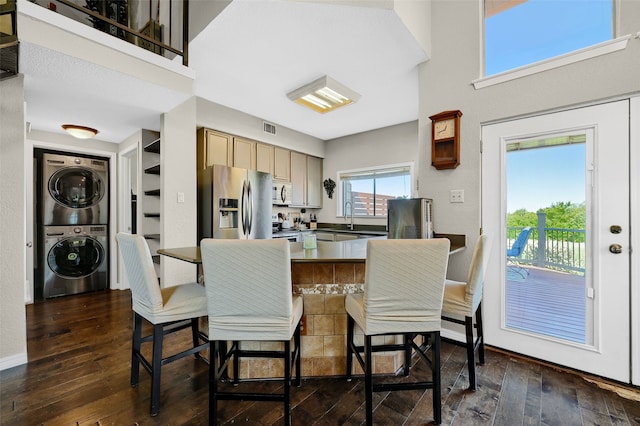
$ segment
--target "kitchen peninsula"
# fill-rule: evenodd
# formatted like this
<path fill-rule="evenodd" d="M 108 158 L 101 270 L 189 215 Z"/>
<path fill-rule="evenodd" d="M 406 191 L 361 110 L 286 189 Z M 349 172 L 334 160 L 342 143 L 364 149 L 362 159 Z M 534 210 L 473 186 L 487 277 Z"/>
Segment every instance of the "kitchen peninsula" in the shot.
<path fill-rule="evenodd" d="M 317 249 L 305 250 L 301 242 L 291 243 L 292 283 L 292 293 L 303 295 L 304 311 L 302 322 L 302 375 L 306 377 L 329 376 L 340 376 L 345 374 L 346 334 L 347 315 L 343 305 L 346 294 L 363 292 L 365 273 L 367 238 L 346 241 L 334 242 L 318 241 Z M 278 377 L 282 375 L 282 365 L 261 359 L 248 359 L 241 362 L 241 377 L 259 378 Z M 401 367 L 403 361 L 402 354 L 381 352 L 374 354 L 373 368 L 375 373 L 393 373 Z M 200 247 L 184 247 L 173 249 L 162 249 L 157 253 L 193 263 L 201 264 Z M 436 235 L 436 237 L 448 237 L 451 242 L 450 254 L 456 253 L 464 249 L 466 237 L 459 235 Z M 380 336 L 379 339 L 394 339 L 394 336 Z M 353 363 L 357 371 L 360 367 L 358 363 Z M 260 343 L 267 346 L 272 343 Z"/>

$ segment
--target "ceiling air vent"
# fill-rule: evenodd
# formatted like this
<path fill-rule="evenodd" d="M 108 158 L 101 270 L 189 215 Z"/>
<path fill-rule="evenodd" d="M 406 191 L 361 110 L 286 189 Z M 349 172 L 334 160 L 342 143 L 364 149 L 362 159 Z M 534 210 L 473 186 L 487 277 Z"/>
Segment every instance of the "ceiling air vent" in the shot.
<path fill-rule="evenodd" d="M 267 133 L 274 135 L 276 134 L 276 126 L 273 124 L 265 122 L 263 122 L 263 130 L 266 134 Z"/>

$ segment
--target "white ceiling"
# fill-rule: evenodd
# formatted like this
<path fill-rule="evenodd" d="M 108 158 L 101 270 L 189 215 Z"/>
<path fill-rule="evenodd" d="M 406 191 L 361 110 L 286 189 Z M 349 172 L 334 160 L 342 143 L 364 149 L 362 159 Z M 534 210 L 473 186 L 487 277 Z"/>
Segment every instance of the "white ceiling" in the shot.
<path fill-rule="evenodd" d="M 274 0 L 235 0 L 189 44 L 189 65 L 196 73 L 194 95 L 324 140 L 418 119 L 418 65 L 428 58 L 393 10 L 388 9 Z M 73 123 L 98 128 L 100 140 L 119 143 L 140 128 L 159 129 L 159 116 L 185 100 L 189 95 L 175 91 L 29 43 L 21 42 L 20 72 L 25 75 L 25 99 L 27 103 L 27 119 L 34 129 L 61 133 L 60 124 Z M 327 74 L 362 95 L 359 102 L 326 114 L 320 114 L 292 102 L 286 97 L 286 93 Z"/>

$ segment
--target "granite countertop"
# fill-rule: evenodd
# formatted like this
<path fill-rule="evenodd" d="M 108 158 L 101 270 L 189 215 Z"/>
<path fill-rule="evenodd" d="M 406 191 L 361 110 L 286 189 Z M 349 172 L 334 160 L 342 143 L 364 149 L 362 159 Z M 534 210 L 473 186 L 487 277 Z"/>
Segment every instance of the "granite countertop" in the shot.
<path fill-rule="evenodd" d="M 328 241 L 317 241 L 317 249 L 303 249 L 303 242 L 291 242 L 290 245 L 292 263 L 338 263 L 342 262 L 349 263 L 365 263 L 366 257 L 367 241 L 371 239 L 386 239 L 386 236 L 375 237 L 343 241 L 330 242 Z M 170 257 L 197 264 L 201 263 L 200 247 L 182 247 L 180 248 L 160 249 L 157 253 Z M 456 253 L 465 248 L 464 236 L 446 235 L 451 241 L 450 255 Z M 445 237 L 445 235 L 441 234 L 437 237 Z"/>

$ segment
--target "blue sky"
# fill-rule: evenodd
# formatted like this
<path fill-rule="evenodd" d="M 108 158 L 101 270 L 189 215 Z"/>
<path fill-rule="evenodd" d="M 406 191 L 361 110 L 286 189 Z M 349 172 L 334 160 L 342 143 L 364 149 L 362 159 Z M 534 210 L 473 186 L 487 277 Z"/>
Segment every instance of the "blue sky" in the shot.
<path fill-rule="evenodd" d="M 485 20 L 486 62 L 486 76 L 562 54 L 604 41 L 612 38 L 612 0 L 530 0 L 490 17 Z"/>
<path fill-rule="evenodd" d="M 556 202 L 567 201 L 577 204 L 585 201 L 585 195 L 586 173 L 585 169 L 586 159 L 586 143 L 579 143 L 570 145 L 565 145 L 516 151 L 507 153 L 507 212 L 511 213 L 519 209 L 535 212 L 541 208 L 547 207 Z"/>

